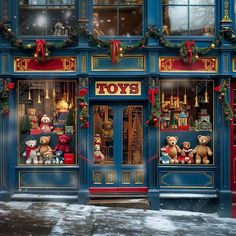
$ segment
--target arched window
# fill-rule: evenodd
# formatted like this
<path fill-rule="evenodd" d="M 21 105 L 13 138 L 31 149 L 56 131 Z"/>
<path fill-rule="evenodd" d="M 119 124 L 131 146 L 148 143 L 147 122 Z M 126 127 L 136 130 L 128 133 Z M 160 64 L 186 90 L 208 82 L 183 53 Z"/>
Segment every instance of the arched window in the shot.
<path fill-rule="evenodd" d="M 98 36 L 108 35 L 109 36 L 119 35 L 123 36 L 142 35 L 143 13 L 143 0 L 93 0 L 93 32 Z"/>
<path fill-rule="evenodd" d="M 56 36 L 63 35 L 61 36 L 70 34 L 72 27 L 76 22 L 75 0 L 19 0 L 19 33 L 22 35 L 54 35 Z"/>
<path fill-rule="evenodd" d="M 215 0 L 162 0 L 162 10 L 163 28 L 162 30 L 165 35 L 182 36 L 186 35 L 199 36 L 214 36 L 215 32 Z"/>

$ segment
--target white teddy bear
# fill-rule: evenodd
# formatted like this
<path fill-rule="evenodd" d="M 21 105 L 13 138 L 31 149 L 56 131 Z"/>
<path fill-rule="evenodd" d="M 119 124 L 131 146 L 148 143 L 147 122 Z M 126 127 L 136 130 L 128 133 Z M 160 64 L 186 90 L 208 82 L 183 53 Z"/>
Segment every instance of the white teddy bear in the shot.
<path fill-rule="evenodd" d="M 28 140 L 30 141 L 25 141 L 25 145 L 27 146 L 24 153 L 23 152 L 23 157 L 27 157 L 26 164 L 31 164 L 33 161 L 33 164 L 38 164 L 37 154 L 36 149 L 37 149 L 36 147 L 37 141 L 35 140 Z"/>

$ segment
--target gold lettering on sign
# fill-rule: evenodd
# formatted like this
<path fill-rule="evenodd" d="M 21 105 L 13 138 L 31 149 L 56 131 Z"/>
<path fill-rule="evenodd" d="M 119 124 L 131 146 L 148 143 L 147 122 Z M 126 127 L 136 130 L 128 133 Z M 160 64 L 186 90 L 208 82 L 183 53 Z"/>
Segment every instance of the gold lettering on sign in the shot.
<path fill-rule="evenodd" d="M 113 81 L 115 82 L 107 81 L 100 81 L 95 83 L 95 94 L 99 96 L 99 95 L 108 96 L 115 96 L 119 95 L 130 96 L 140 96 L 141 94 L 141 82 L 139 81 Z"/>

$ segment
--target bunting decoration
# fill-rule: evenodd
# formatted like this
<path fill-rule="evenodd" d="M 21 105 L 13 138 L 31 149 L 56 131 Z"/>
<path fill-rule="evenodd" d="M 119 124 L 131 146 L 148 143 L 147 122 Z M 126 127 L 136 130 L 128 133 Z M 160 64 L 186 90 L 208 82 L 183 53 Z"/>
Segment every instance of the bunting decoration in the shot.
<path fill-rule="evenodd" d="M 224 81 L 222 81 L 221 84 L 215 87 L 214 90 L 219 93 L 218 99 L 222 104 L 222 108 L 226 121 L 228 121 L 230 124 L 233 120 L 233 112 L 230 105 L 227 101 L 227 100 L 226 96 L 228 91 L 229 86 L 228 82 Z"/>

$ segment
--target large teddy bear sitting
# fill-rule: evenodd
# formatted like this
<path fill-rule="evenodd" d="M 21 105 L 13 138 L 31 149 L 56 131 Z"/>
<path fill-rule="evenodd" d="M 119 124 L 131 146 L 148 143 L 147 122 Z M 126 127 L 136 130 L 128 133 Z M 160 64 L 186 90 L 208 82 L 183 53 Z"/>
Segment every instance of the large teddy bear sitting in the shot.
<path fill-rule="evenodd" d="M 44 160 L 44 153 L 48 152 L 52 152 L 52 148 L 49 145 L 49 144 L 51 137 L 49 136 L 41 136 L 40 139 L 40 145 L 37 150 L 39 158 L 39 164 L 43 164 Z"/>
<path fill-rule="evenodd" d="M 178 137 L 171 136 L 167 136 L 166 138 L 168 145 L 165 147 L 169 149 L 169 153 L 168 154 L 171 159 L 170 162 L 170 164 L 174 164 L 175 162 L 175 164 L 179 163 L 178 158 L 178 153 L 182 152 L 180 151 L 182 150 L 178 147 L 177 143 Z"/>
<path fill-rule="evenodd" d="M 196 154 L 196 164 L 200 164 L 202 161 L 205 164 L 209 164 L 208 156 L 212 156 L 213 153 L 208 145 L 208 144 L 210 140 L 210 136 L 206 136 L 198 135 L 198 137 L 199 145 L 195 147 L 195 149 L 193 151 L 194 154 Z"/>
<path fill-rule="evenodd" d="M 36 148 L 37 150 L 36 145 L 37 141 L 35 140 L 28 140 L 30 141 L 25 141 L 26 148 L 24 153 L 23 154 L 24 157 L 27 157 L 26 164 L 31 164 L 33 161 L 33 164 L 38 164 L 37 155 Z"/>
<path fill-rule="evenodd" d="M 56 154 L 57 151 L 61 151 L 64 155 L 64 153 L 69 153 L 70 151 L 69 143 L 70 141 L 70 137 L 68 135 L 62 134 L 64 135 L 60 135 L 58 138 L 58 143 L 60 144 L 57 144 L 53 151 Z"/>

